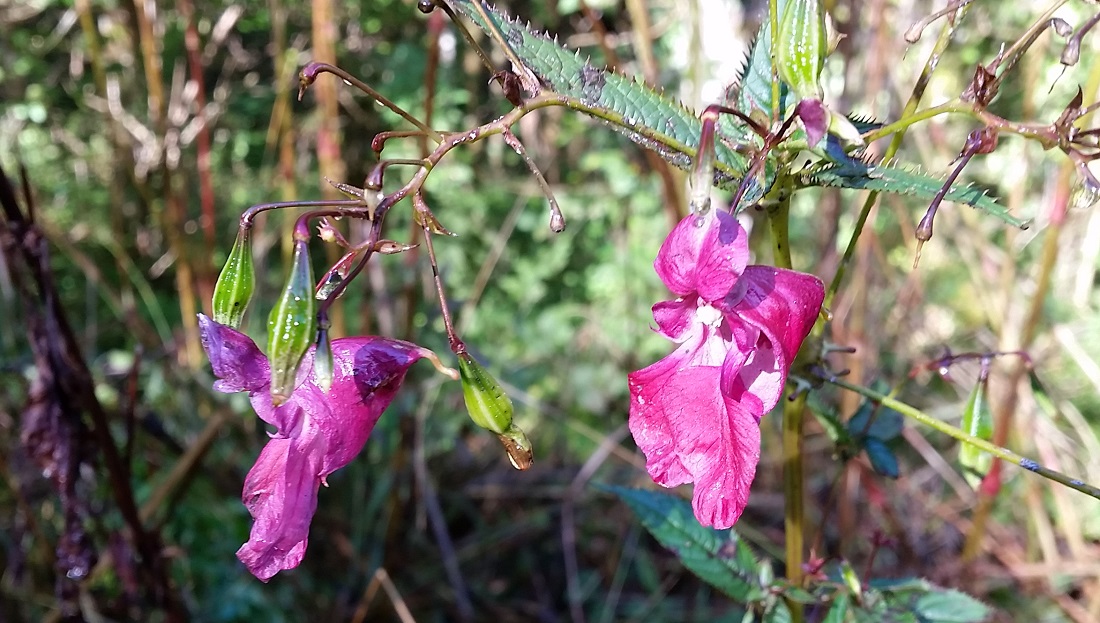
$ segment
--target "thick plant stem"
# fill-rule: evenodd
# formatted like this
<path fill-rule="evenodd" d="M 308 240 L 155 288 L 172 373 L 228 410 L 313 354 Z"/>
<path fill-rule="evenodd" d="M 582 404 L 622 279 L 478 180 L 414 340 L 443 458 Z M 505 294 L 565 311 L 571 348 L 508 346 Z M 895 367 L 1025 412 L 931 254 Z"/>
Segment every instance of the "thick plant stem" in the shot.
<path fill-rule="evenodd" d="M 807 394 L 801 391 L 796 398 L 783 402 L 782 437 L 783 450 L 785 553 L 786 575 L 791 584 L 797 586 L 802 582 L 803 572 L 804 496 L 803 416 Z M 784 193 L 769 214 L 773 245 L 774 262 L 777 267 L 788 269 L 792 268 L 788 229 L 790 201 L 790 195 Z M 799 623 L 803 620 L 802 605 L 793 601 L 788 603 L 792 622 Z"/>
<path fill-rule="evenodd" d="M 803 503 L 804 489 L 803 441 L 803 417 L 806 393 L 802 392 L 796 399 L 784 401 L 782 426 L 785 511 L 784 522 L 785 530 L 786 576 L 793 585 L 799 585 L 803 578 L 802 564 L 803 560 L 804 507 Z M 800 615 L 795 617 L 795 604 L 791 604 L 792 620 L 801 620 Z"/>

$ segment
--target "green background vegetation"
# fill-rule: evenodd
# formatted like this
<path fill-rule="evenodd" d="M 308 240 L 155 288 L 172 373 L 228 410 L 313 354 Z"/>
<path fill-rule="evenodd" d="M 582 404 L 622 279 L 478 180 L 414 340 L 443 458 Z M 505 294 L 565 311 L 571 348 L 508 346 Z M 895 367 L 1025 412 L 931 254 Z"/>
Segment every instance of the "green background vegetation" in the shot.
<path fill-rule="evenodd" d="M 312 90 L 296 102 L 296 70 L 314 56 L 311 3 L 193 3 L 198 68 L 188 58 L 185 31 L 191 2 L 159 3 L 150 18 L 152 52 L 143 51 L 138 4 L 40 0 L 0 7 L 0 157 L 9 174 L 25 164 L 51 250 L 54 276 L 121 445 L 133 417 L 132 482 L 139 505 L 155 498 L 148 525 L 162 534 L 174 589 L 194 621 L 397 620 L 403 606 L 419 622 L 462 620 L 467 602 L 475 620 L 740 621 L 740 609 L 690 574 L 648 535 L 622 503 L 590 481 L 645 487 L 650 482 L 626 430 L 628 373 L 666 354 L 672 346 L 649 330 L 651 304 L 669 296 L 650 267 L 657 248 L 683 208 L 668 203 L 669 189 L 637 146 L 600 124 L 560 109 L 526 117 L 516 131 L 553 186 L 569 225 L 562 235 L 549 232 L 545 201 L 521 160 L 497 138 L 454 151 L 428 179 L 426 200 L 455 238 L 435 242 L 461 336 L 505 384 L 517 405 L 517 419 L 535 443 L 536 465 L 524 474 L 511 469 L 493 436 L 474 428 L 464 413 L 459 388 L 418 365 L 357 460 L 330 478 L 320 500 L 303 566 L 262 585 L 233 558 L 251 523 L 239 498 L 243 478 L 267 437 L 242 395 L 219 395 L 191 329 L 235 236 L 238 214 L 253 203 L 328 196 L 316 148 L 321 128 L 336 126 L 343 180 L 356 185 L 376 162 L 369 142 L 376 133 L 406 126 L 350 88 L 339 86 L 336 115 L 326 115 Z M 1053 228 L 1048 215 L 1075 181 L 1063 155 L 1007 137 L 995 153 L 977 158 L 963 176 L 987 188 L 1034 225 L 1021 233 L 968 208 L 944 207 L 918 270 L 912 270 L 913 230 L 925 205 L 894 195 L 879 203 L 833 311 L 830 341 L 859 349 L 830 362 L 857 382 L 901 385 L 901 398 L 946 420 L 957 421 L 978 370 L 954 369 L 952 384 L 919 367 L 944 352 L 1029 349 L 1037 373 L 1018 387 L 1015 407 L 1007 406 L 1008 366 L 995 366 L 990 398 L 1012 448 L 1091 482 L 1100 482 L 1100 297 L 1097 283 L 1100 211 L 1078 209 Z M 839 462 L 826 435 L 811 421 L 807 440 L 810 542 L 819 557 L 844 557 L 873 577 L 919 576 L 973 593 L 999 607 L 1003 621 L 1086 621 L 1100 618 L 1100 503 L 1009 468 L 976 558 L 963 560 L 976 497 L 958 473 L 954 442 L 911 427 L 897 444 L 902 476 L 895 481 L 876 476 L 863 458 Z M 510 2 L 507 7 L 604 64 L 611 48 L 627 74 L 645 74 L 694 107 L 729 54 L 743 54 L 762 10 L 759 2 Z M 35 371 L 23 326 L 25 312 L 0 268 L 0 562 L 0 619 L 36 621 L 55 614 L 53 544 L 63 529 L 52 489 L 19 447 L 19 421 Z M 857 113 L 889 119 L 901 110 L 938 29 L 908 47 L 901 34 L 929 8 L 921 1 L 832 2 L 842 39 L 825 72 L 827 99 Z M 374 0 L 335 7 L 332 22 L 337 63 L 419 117 L 425 114 L 428 20 L 411 1 Z M 379 257 L 339 303 L 344 334 L 380 333 L 448 352 L 424 254 Z M 940 65 L 924 101 L 932 104 L 962 91 L 974 69 L 1029 26 L 1044 7 L 979 1 Z M 434 91 L 433 127 L 459 130 L 491 120 L 510 107 L 448 22 Z M 796 267 L 830 280 L 864 197 L 857 191 L 809 190 L 794 198 L 792 236 Z M 1060 75 L 1060 44 L 1047 37 L 1029 52 L 991 109 L 1016 120 L 1054 120 L 1092 70 L 1086 61 Z M 778 417 L 762 421 L 765 446 L 750 505 L 737 529 L 758 552 L 782 560 L 783 514 Z M 262 345 L 264 319 L 284 274 L 288 220 L 272 215 L 256 238 L 260 285 L 244 328 Z M 83 585 L 85 614 L 116 620 L 160 620 L 131 591 L 126 575 L 107 565 Z M 974 123 L 965 119 L 938 118 L 911 130 L 902 153 L 929 171 L 945 172 Z M 101 555 L 126 534 L 93 458 L 78 487 L 90 502 L 87 529 Z M 408 240 L 412 222 L 404 203 L 387 218 L 387 237 Z M 856 397 L 825 389 L 819 402 L 847 416 L 859 406 Z M 747 214 L 760 263 L 771 263 L 762 216 Z M 729 47 L 719 47 L 707 33 L 718 14 L 728 21 Z M 417 155 L 416 138 L 390 141 L 386 156 Z M 1057 235 L 1057 263 L 1044 270 L 1040 249 Z M 1078 24 L 1090 5 L 1071 1 L 1061 13 Z M 208 174 L 198 168 L 203 129 L 210 140 Z M 198 106 L 191 70 L 200 69 L 206 108 Z M 1046 274 L 1051 295 L 1034 304 L 1037 281 Z M 874 534 L 888 535 L 893 545 L 876 550 Z M 151 58 L 163 73 L 155 84 L 148 79 Z M 204 201 L 215 221 L 204 229 Z"/>

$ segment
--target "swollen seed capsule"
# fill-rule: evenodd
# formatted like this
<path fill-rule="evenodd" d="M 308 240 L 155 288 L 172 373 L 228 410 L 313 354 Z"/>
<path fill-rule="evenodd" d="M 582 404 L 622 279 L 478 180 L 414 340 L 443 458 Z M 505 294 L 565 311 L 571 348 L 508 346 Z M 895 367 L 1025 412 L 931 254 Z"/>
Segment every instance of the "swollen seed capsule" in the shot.
<path fill-rule="evenodd" d="M 271 393 L 273 404 L 279 405 L 285 402 L 294 390 L 297 371 L 301 358 L 313 342 L 315 319 L 315 305 L 313 276 L 307 242 L 302 240 L 295 240 L 294 253 L 290 274 L 282 292 L 268 318 L 268 356 L 271 372 Z"/>
<path fill-rule="evenodd" d="M 459 369 L 465 403 L 469 415 L 473 422 L 480 427 L 500 435 L 504 434 L 511 427 L 514 410 L 513 404 L 495 379 L 467 352 L 459 353 Z"/>
<path fill-rule="evenodd" d="M 992 440 L 993 426 L 992 414 L 986 398 L 986 379 L 979 379 L 971 393 L 967 404 L 964 410 L 961 425 L 962 430 L 972 436 L 985 441 Z M 992 456 L 986 452 L 964 441 L 959 450 L 959 460 L 961 465 L 971 473 L 978 476 L 985 476 L 988 472 L 992 465 Z"/>
<path fill-rule="evenodd" d="M 212 299 L 212 312 L 214 321 L 238 330 L 240 326 L 245 312 L 253 294 L 255 283 L 255 275 L 252 254 L 250 228 L 241 227 L 239 230 L 230 254 L 217 280 Z"/>
<path fill-rule="evenodd" d="M 799 99 L 822 99 L 822 92 L 819 81 L 828 47 L 828 42 L 825 24 L 825 13 L 819 0 L 789 0 L 781 17 L 779 28 L 777 58 L 777 66 L 780 77 L 789 85 Z"/>

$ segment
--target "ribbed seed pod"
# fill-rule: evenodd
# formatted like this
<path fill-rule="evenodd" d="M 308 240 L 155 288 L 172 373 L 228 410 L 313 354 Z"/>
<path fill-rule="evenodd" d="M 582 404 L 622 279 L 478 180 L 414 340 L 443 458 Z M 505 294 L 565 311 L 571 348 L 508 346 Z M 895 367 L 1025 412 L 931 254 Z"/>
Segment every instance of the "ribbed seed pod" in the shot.
<path fill-rule="evenodd" d="M 800 99 L 821 99 L 823 95 L 819 82 L 819 77 L 823 68 L 828 46 L 827 34 L 825 24 L 825 13 L 820 0 L 788 0 L 780 20 L 777 55 L 777 68 L 780 76 L 791 88 Z"/>
<path fill-rule="evenodd" d="M 993 435 L 993 423 L 992 414 L 986 398 L 986 380 L 982 377 L 975 385 L 963 413 L 961 428 L 970 435 L 986 441 L 991 440 Z M 974 446 L 964 442 L 959 449 L 959 462 L 970 474 L 981 477 L 987 474 L 992 465 L 992 456 L 986 452 Z M 975 487 L 978 483 L 976 478 L 968 478 Z"/>
<path fill-rule="evenodd" d="M 289 398 L 295 386 L 295 380 L 300 360 L 313 342 L 315 335 L 315 305 L 313 276 L 307 242 L 302 240 L 296 240 L 291 271 L 283 290 L 268 318 L 268 355 L 271 371 L 271 394 L 274 404 L 280 405 Z"/>
<path fill-rule="evenodd" d="M 497 381 L 468 353 L 463 352 L 459 354 L 459 370 L 466 407 L 470 417 L 478 426 L 495 433 L 503 445 L 510 461 L 516 469 L 525 470 L 531 466 L 533 460 L 532 447 L 530 441 L 524 432 L 513 423 L 514 406 Z"/>
<path fill-rule="evenodd" d="M 238 330 L 245 312 L 253 294 L 255 285 L 255 273 L 252 255 L 251 236 L 251 228 L 240 228 L 230 254 L 217 280 L 212 299 L 212 312 L 214 321 Z"/>
<path fill-rule="evenodd" d="M 506 432 L 512 424 L 514 409 L 513 404 L 494 377 L 466 352 L 458 354 L 460 375 L 465 403 L 470 418 L 480 427 L 500 435 Z"/>

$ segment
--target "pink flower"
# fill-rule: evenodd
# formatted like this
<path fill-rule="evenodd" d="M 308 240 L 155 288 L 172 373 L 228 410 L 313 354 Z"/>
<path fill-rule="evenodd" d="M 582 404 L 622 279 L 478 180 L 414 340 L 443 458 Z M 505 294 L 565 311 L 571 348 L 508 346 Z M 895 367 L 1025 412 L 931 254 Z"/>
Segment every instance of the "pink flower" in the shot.
<path fill-rule="evenodd" d="M 248 336 L 201 315 L 199 319 L 202 342 L 218 379 L 214 389 L 228 393 L 246 391 L 258 416 L 276 429 L 246 478 L 242 499 L 254 519 L 249 541 L 238 550 L 237 556 L 256 577 L 266 582 L 279 571 L 296 567 L 304 556 L 311 519 L 316 509 L 318 491 L 328 475 L 349 463 L 363 447 L 375 423 L 395 395 L 409 366 L 422 357 L 436 358 L 432 352 L 413 344 L 379 337 L 359 337 L 333 340 L 333 380 L 327 395 L 318 385 L 313 373 L 313 349 L 307 353 L 300 364 L 296 387 L 288 401 L 276 408 L 271 402 L 269 362 Z"/>
<path fill-rule="evenodd" d="M 687 216 L 671 231 L 653 263 L 660 278 L 678 298 L 654 304 L 653 313 L 659 333 L 681 345 L 669 356 L 628 376 L 631 395 L 629 427 L 637 444 L 647 457 L 647 468 L 654 481 L 667 488 L 694 481 L 693 510 L 701 524 L 727 529 L 737 521 L 746 505 L 760 453 L 759 419 L 778 403 L 790 365 L 819 312 L 824 296 L 823 284 L 814 276 L 766 266 L 747 266 L 749 254 L 745 231 L 733 216 L 714 209 L 704 216 Z"/>

